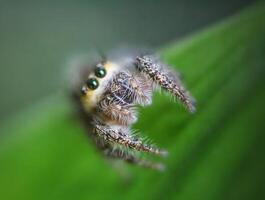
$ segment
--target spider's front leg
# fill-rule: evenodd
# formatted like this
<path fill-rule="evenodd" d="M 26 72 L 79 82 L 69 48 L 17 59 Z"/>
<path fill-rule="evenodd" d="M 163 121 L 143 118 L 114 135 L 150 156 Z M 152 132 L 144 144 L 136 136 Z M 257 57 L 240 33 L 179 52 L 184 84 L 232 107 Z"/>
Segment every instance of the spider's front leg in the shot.
<path fill-rule="evenodd" d="M 136 66 L 139 71 L 145 74 L 150 78 L 157 84 L 161 86 L 161 88 L 162 88 L 170 93 L 176 97 L 181 101 L 183 102 L 190 112 L 195 112 L 194 100 L 193 99 L 188 93 L 185 89 L 180 80 L 177 76 L 174 77 L 166 71 L 165 66 L 162 65 L 150 56 L 142 56 L 136 58 Z"/>
<path fill-rule="evenodd" d="M 125 150 L 119 149 L 113 149 L 113 146 L 112 148 L 106 149 L 104 152 L 105 156 L 106 156 L 113 159 L 120 159 L 125 161 L 128 163 L 138 165 L 144 167 L 153 169 L 157 170 L 162 171 L 166 168 L 165 167 L 163 164 L 159 163 L 154 163 L 147 160 L 140 159 L 136 157 L 136 156 L 124 151 Z"/>
<path fill-rule="evenodd" d="M 162 171 L 166 168 L 165 167 L 163 164 L 159 163 L 154 163 L 147 160 L 141 159 L 140 159 L 130 151 L 125 151 L 121 148 L 114 147 L 117 146 L 110 143 L 103 138 L 101 137 L 97 137 L 95 134 L 94 140 L 97 147 L 107 158 L 115 159 L 119 159 L 124 161 L 130 164 L 132 164 L 147 168 L 150 168 L 156 170 Z"/>
<path fill-rule="evenodd" d="M 143 141 L 132 136 L 129 130 L 124 128 L 118 127 L 112 127 L 108 125 L 101 124 L 98 122 L 94 122 L 94 131 L 98 136 L 103 138 L 106 141 L 110 143 L 118 144 L 131 149 L 139 151 L 146 152 L 154 154 L 163 156 L 167 155 L 167 152 L 159 149 L 147 144 L 144 144 Z"/>

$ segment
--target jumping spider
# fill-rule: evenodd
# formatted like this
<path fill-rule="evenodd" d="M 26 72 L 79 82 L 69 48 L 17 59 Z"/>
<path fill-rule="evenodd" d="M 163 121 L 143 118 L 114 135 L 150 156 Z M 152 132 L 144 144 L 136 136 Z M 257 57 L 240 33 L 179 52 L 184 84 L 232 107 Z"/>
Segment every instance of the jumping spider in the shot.
<path fill-rule="evenodd" d="M 131 130 L 131 125 L 137 121 L 137 106 L 146 106 L 152 104 L 152 92 L 158 88 L 161 88 L 181 101 L 191 113 L 195 111 L 195 109 L 192 98 L 184 88 L 178 75 L 172 71 L 155 56 L 145 55 L 139 56 L 126 56 L 121 58 L 103 61 L 90 66 L 87 65 L 80 70 L 80 75 L 75 84 L 73 91 L 75 101 L 78 106 L 80 115 L 86 127 L 89 134 L 96 146 L 106 157 L 119 159 L 134 164 L 159 170 L 163 169 L 163 165 L 145 160 L 136 155 L 135 152 L 144 152 L 164 156 L 168 152 L 155 147 L 154 145 L 148 144 L 141 138 L 136 136 Z"/>

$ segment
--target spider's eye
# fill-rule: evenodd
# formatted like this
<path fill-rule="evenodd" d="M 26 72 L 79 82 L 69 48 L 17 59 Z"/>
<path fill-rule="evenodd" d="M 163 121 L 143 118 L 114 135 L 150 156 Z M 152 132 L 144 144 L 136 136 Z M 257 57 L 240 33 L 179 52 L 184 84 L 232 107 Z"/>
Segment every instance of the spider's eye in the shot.
<path fill-rule="evenodd" d="M 106 72 L 107 73 L 105 68 L 101 66 L 97 66 L 95 70 L 95 74 L 98 78 L 102 78 L 106 76 Z"/>
<path fill-rule="evenodd" d="M 98 88 L 99 84 L 98 80 L 94 78 L 89 78 L 86 83 L 87 87 L 92 90 L 94 90 Z"/>

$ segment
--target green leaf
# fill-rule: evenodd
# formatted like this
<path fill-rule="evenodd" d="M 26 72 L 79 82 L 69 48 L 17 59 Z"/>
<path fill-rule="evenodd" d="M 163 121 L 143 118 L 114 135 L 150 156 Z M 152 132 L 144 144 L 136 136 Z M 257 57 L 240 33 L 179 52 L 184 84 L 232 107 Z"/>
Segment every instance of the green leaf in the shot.
<path fill-rule="evenodd" d="M 265 126 L 264 120 L 265 114 L 263 105 L 265 101 L 264 80 L 265 66 L 265 3 L 260 3 L 217 25 L 195 34 L 182 41 L 164 48 L 160 51 L 163 59 L 168 63 L 183 73 L 185 83 L 197 100 L 197 112 L 191 116 L 182 107 L 160 94 L 155 94 L 153 105 L 147 108 L 141 108 L 139 121 L 134 128 L 140 130 L 151 138 L 159 145 L 169 150 L 171 156 L 161 160 L 167 164 L 167 170 L 163 173 L 127 165 L 112 167 L 97 152 L 79 123 L 73 116 L 73 108 L 65 96 L 58 95 L 30 108 L 1 126 L 0 157 L 0 199 L 112 199 L 204 199 L 261 199 L 265 197 L 265 160 L 264 156 L 265 140 L 264 132 Z"/>

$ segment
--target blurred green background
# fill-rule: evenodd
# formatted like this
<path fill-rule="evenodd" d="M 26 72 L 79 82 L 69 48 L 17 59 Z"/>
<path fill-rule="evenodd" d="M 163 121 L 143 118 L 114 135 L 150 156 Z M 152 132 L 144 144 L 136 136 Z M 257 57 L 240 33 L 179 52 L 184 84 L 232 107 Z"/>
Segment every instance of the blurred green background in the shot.
<path fill-rule="evenodd" d="M 0 156 L 0 199 L 70 199 L 170 199 L 186 200 L 195 199 L 209 200 L 238 199 L 265 199 L 265 138 L 264 134 L 265 70 L 265 1 L 232 1 L 130 1 L 74 1 L 16 2 L 12 1 L 1 2 L 0 11 L 0 42 L 1 89 Z M 66 61 L 73 55 L 97 48 L 106 51 L 122 44 L 133 46 L 142 46 L 153 47 L 161 56 L 163 60 L 182 73 L 185 83 L 197 100 L 197 112 L 193 115 L 188 114 L 181 106 L 169 100 L 169 98 L 158 93 L 154 94 L 154 102 L 152 106 L 140 109 L 140 118 L 134 128 L 151 138 L 160 146 L 169 150 L 170 154 L 167 159 L 147 157 L 165 163 L 167 170 L 162 173 L 120 163 L 113 167 L 100 156 L 73 115 L 73 107 L 64 94 L 65 88 L 61 84 Z"/>
<path fill-rule="evenodd" d="M 71 56 L 89 51 L 96 48 L 103 51 L 107 51 L 121 45 L 136 46 L 140 45 L 145 47 L 158 48 L 176 39 L 184 36 L 234 13 L 244 7 L 254 2 L 250 0 L 204 0 L 200 1 L 192 0 L 165 0 L 161 1 L 141 0 L 134 1 L 122 0 L 113 1 L 81 0 L 74 1 L 64 0 L 30 1 L 9 0 L 5 1 L 0 0 L 0 88 L 1 92 L 0 105 L 0 121 L 23 108 L 30 105 L 41 98 L 57 91 L 61 81 L 66 62 Z"/>

